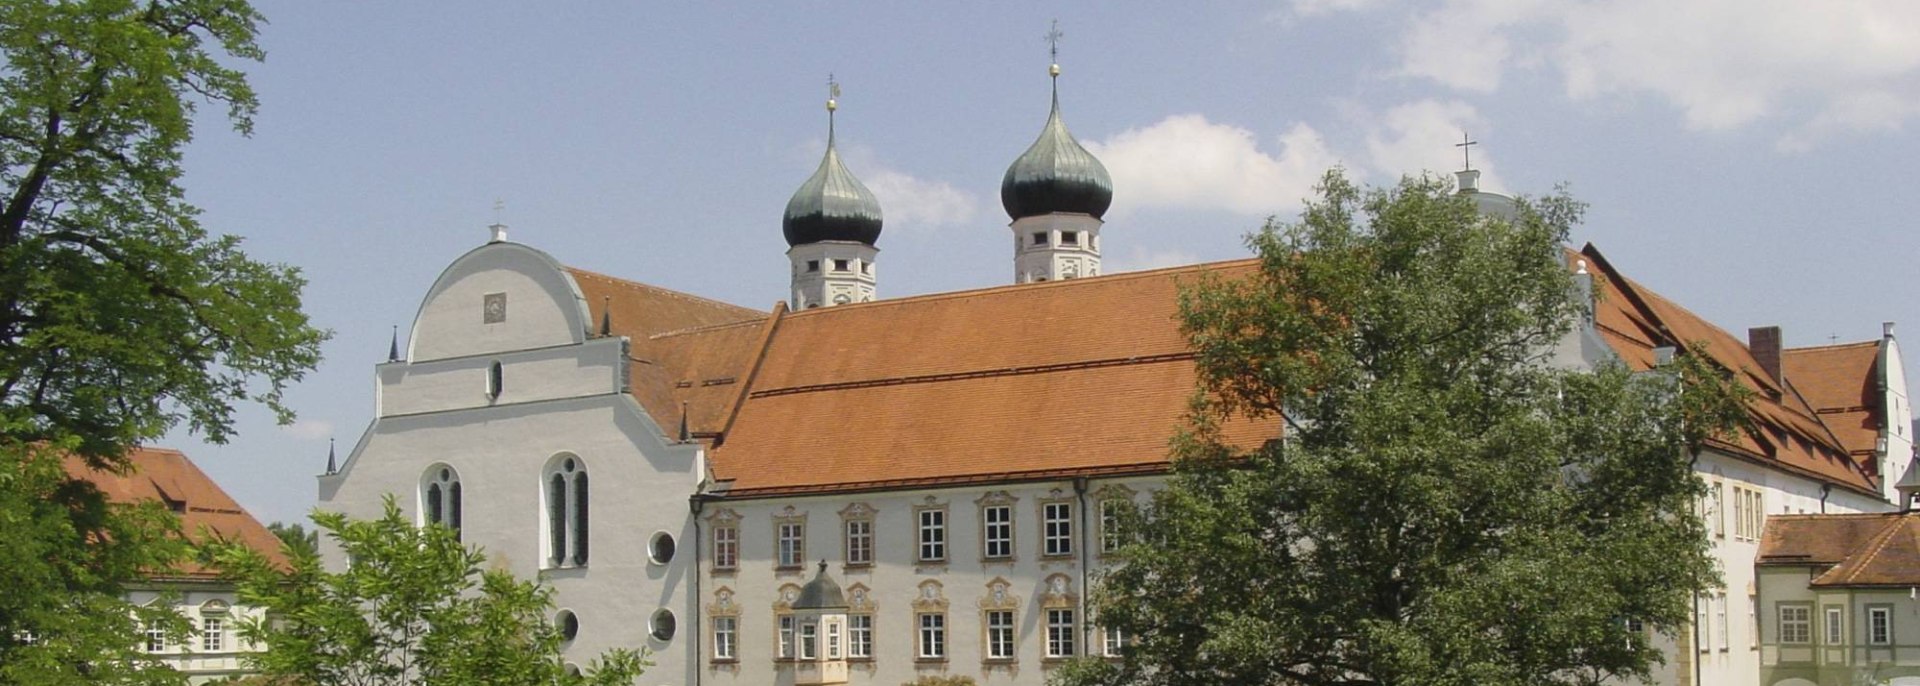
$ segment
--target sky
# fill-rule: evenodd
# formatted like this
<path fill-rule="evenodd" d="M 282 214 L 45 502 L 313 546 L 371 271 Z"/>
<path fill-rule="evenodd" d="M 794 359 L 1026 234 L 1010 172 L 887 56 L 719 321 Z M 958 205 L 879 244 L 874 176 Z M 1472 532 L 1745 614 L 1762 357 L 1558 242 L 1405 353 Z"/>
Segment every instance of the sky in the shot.
<path fill-rule="evenodd" d="M 784 298 L 789 284 L 779 221 L 788 196 L 813 170 L 825 145 L 828 75 L 842 86 L 836 138 L 850 169 L 878 195 L 886 217 L 877 266 L 881 298 L 1010 284 L 1009 228 L 996 196 L 1003 171 L 1039 133 L 1048 111 L 1048 28 L 1058 20 L 1062 111 L 1069 127 L 1110 169 L 1116 190 L 1101 241 L 1107 273 L 1247 256 L 1242 237 L 1272 217 L 1292 219 L 1328 167 L 1378 186 L 1412 173 L 1457 171 L 1464 133 L 1488 191 L 1537 195 L 1561 187 L 1591 206 L 1571 241 L 1596 244 L 1621 271 L 1740 336 L 1751 326 L 1780 325 L 1790 347 L 1876 339 L 1885 320 L 1907 325 L 1895 333 L 1920 341 L 1920 191 L 1920 4 L 1905 0 L 1292 0 L 1196 2 L 344 3 L 262 0 L 264 62 L 244 65 L 263 102 L 250 138 L 231 132 L 217 107 L 203 107 L 183 181 L 208 230 L 242 236 L 251 256 L 300 268 L 308 314 L 332 333 L 322 365 L 287 394 L 299 420 L 282 427 L 261 409 L 244 409 L 235 439 L 219 446 L 178 430 L 162 443 L 183 450 L 261 521 L 300 521 L 313 506 L 331 438 L 343 457 L 373 418 L 373 365 L 384 360 L 395 325 L 403 337 L 427 288 L 451 260 L 486 241 L 488 223 L 570 265 L 763 309 Z"/>

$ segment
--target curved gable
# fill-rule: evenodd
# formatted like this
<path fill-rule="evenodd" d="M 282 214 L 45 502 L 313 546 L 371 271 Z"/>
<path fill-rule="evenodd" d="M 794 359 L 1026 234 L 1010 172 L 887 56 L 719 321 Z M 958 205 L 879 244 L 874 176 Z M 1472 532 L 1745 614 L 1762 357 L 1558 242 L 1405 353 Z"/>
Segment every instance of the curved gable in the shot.
<path fill-rule="evenodd" d="M 416 362 L 583 343 L 589 321 L 585 303 L 576 283 L 560 264 L 545 253 L 517 243 L 501 242 L 487 244 L 458 258 L 440 275 L 425 297 L 414 322 L 409 340 L 408 361 Z"/>

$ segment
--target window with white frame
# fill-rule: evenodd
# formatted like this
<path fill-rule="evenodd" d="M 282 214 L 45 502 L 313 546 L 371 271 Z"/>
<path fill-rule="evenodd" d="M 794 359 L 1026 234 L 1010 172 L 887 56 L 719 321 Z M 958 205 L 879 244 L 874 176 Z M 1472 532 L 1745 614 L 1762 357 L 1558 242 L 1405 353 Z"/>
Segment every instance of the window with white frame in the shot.
<path fill-rule="evenodd" d="M 1765 518 L 1765 500 L 1763 491 L 1757 489 L 1736 485 L 1732 487 L 1734 502 L 1734 535 L 1737 540 L 1757 540 L 1763 531 Z"/>
<path fill-rule="evenodd" d="M 985 613 L 985 619 L 988 660 L 1015 660 L 1015 612 L 1007 610 L 990 610 Z"/>
<path fill-rule="evenodd" d="M 838 660 L 842 658 L 843 633 L 841 624 L 836 621 L 829 621 L 826 625 L 826 635 L 827 643 L 826 658 L 830 660 Z"/>
<path fill-rule="evenodd" d="M 1125 643 L 1125 635 L 1123 630 L 1117 627 L 1109 626 L 1103 630 L 1102 656 L 1111 658 L 1120 656 Z"/>
<path fill-rule="evenodd" d="M 1724 592 L 1714 593 L 1713 599 L 1715 615 L 1715 620 L 1719 628 L 1717 635 L 1718 641 L 1718 648 L 1723 651 L 1730 650 L 1730 639 L 1731 627 L 1729 623 L 1729 618 L 1727 604 L 1727 598 Z"/>
<path fill-rule="evenodd" d="M 1075 612 L 1071 609 L 1051 609 L 1046 611 L 1046 627 L 1047 635 L 1046 658 L 1066 658 L 1075 655 Z"/>
<path fill-rule="evenodd" d="M 1725 492 L 1726 487 L 1725 483 L 1716 479 L 1710 485 L 1709 497 L 1710 507 L 1707 524 L 1714 536 L 1724 538 L 1726 533 Z"/>
<path fill-rule="evenodd" d="M 918 645 L 917 658 L 925 660 L 937 660 L 945 658 L 946 638 L 946 616 L 942 613 L 921 613 L 917 615 L 918 629 Z"/>
<path fill-rule="evenodd" d="M 1761 641 L 1760 606 L 1758 595 L 1749 595 L 1749 637 L 1750 649 L 1758 649 Z"/>
<path fill-rule="evenodd" d="M 1827 606 L 1824 611 L 1824 633 L 1823 640 L 1826 645 L 1835 646 L 1844 644 L 1844 618 L 1842 608 L 1838 606 Z"/>
<path fill-rule="evenodd" d="M 983 557 L 991 560 L 1012 558 L 1013 554 L 1014 539 L 1013 506 L 1003 504 L 986 506 L 982 510 L 983 542 Z"/>
<path fill-rule="evenodd" d="M 1072 505 L 1070 501 L 1044 502 L 1042 509 L 1043 543 L 1042 555 L 1048 557 L 1057 557 L 1073 555 L 1073 544 Z"/>
<path fill-rule="evenodd" d="M 794 655 L 793 649 L 795 644 L 797 618 L 790 615 L 781 615 L 778 621 L 778 642 L 776 654 L 779 659 L 792 659 Z"/>
<path fill-rule="evenodd" d="M 873 615 L 869 614 L 848 614 L 848 659 L 867 659 L 872 658 Z"/>
<path fill-rule="evenodd" d="M 943 506 L 917 509 L 918 529 L 918 562 L 943 562 L 947 560 L 946 543 L 946 519 L 947 511 Z"/>
<path fill-rule="evenodd" d="M 1712 643 L 1711 639 L 1712 629 L 1710 621 L 1710 597 L 1705 594 L 1695 595 L 1695 626 L 1698 632 L 1698 639 L 1697 650 L 1701 652 L 1708 652 L 1711 648 Z"/>
<path fill-rule="evenodd" d="M 1892 608 L 1887 606 L 1873 606 L 1867 608 L 1867 631 L 1868 645 L 1891 645 L 1893 641 L 1891 616 Z"/>
<path fill-rule="evenodd" d="M 845 560 L 847 565 L 869 565 L 873 563 L 873 547 L 874 539 L 872 519 L 849 519 L 844 522 L 845 530 Z"/>
<path fill-rule="evenodd" d="M 145 629 L 146 649 L 148 653 L 158 653 L 165 652 L 168 648 L 168 641 L 165 629 L 160 622 L 147 622 Z"/>
<path fill-rule="evenodd" d="M 576 456 L 563 454 L 552 461 L 546 475 L 544 487 L 547 513 L 548 563 L 550 567 L 587 565 L 588 559 L 589 523 L 589 480 L 584 463 Z"/>
<path fill-rule="evenodd" d="M 737 617 L 716 617 L 712 618 L 713 636 L 713 660 L 730 661 L 736 659 L 735 646 L 737 635 Z"/>
<path fill-rule="evenodd" d="M 1122 528 L 1121 515 L 1129 504 L 1128 501 L 1116 498 L 1109 498 L 1101 501 L 1100 506 L 1101 528 L 1101 553 L 1111 553 L 1120 549 L 1126 542 Z"/>
<path fill-rule="evenodd" d="M 1779 642 L 1783 644 L 1803 644 L 1811 642 L 1811 609 L 1810 605 L 1781 603 L 1777 605 L 1779 629 Z"/>
<path fill-rule="evenodd" d="M 739 529 L 737 524 L 729 522 L 722 524 L 716 523 L 712 531 L 712 545 L 713 567 L 717 570 L 733 570 L 737 568 L 738 559 Z"/>
<path fill-rule="evenodd" d="M 803 521 L 783 521 L 777 524 L 777 565 L 782 568 L 798 568 L 802 566 L 805 554 L 805 527 Z"/>
<path fill-rule="evenodd" d="M 799 645 L 799 658 L 803 660 L 812 660 L 817 658 L 818 627 L 816 622 L 810 621 L 805 621 L 800 624 Z"/>
<path fill-rule="evenodd" d="M 205 652 L 224 652 L 225 635 L 224 620 L 219 617 L 203 617 L 201 621 L 201 650 Z"/>

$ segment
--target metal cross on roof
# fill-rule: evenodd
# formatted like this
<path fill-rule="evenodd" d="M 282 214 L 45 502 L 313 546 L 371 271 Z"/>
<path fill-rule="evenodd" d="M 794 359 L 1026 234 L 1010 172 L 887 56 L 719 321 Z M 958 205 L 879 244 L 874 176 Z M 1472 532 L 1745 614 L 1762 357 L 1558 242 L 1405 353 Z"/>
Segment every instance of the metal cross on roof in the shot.
<path fill-rule="evenodd" d="M 1462 136 L 1463 142 L 1458 144 L 1454 144 L 1454 147 L 1460 147 L 1463 151 L 1464 165 L 1464 170 L 1468 171 L 1472 171 L 1470 151 L 1471 146 L 1477 145 L 1477 141 L 1471 140 L 1466 132 L 1463 131 Z"/>
<path fill-rule="evenodd" d="M 501 223 L 502 214 L 506 206 L 503 199 L 496 199 L 493 203 L 492 208 L 495 215 L 495 223 L 497 224 Z"/>
<path fill-rule="evenodd" d="M 1050 30 L 1043 38 L 1050 44 L 1050 59 L 1057 62 L 1058 43 L 1065 36 L 1058 28 L 1058 19 L 1051 21 Z"/>
<path fill-rule="evenodd" d="M 830 99 L 836 99 L 841 96 L 841 91 L 834 74 L 830 72 L 828 82 Z"/>

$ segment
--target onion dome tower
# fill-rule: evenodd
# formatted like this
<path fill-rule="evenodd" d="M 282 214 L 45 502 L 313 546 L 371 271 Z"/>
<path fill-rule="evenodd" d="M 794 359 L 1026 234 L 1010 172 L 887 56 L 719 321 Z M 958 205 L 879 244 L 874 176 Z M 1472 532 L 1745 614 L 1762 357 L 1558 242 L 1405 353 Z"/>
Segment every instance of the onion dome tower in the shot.
<path fill-rule="evenodd" d="M 801 185 L 788 202 L 783 219 L 783 233 L 790 248 L 792 308 L 801 309 L 874 300 L 876 287 L 874 261 L 878 251 L 875 245 L 882 228 L 882 212 L 875 195 L 844 166 L 835 147 L 834 114 L 837 110 L 838 84 L 830 79 L 830 95 L 826 105 L 829 117 L 829 136 L 826 151 L 817 170 Z"/>
<path fill-rule="evenodd" d="M 1061 119 L 1058 91 L 1059 64 L 1053 63 L 1048 70 L 1053 80 L 1052 108 L 1043 130 L 1031 146 L 1006 170 L 1001 187 L 1002 203 L 1011 220 L 1015 254 L 1015 283 L 1024 283 L 1099 275 L 1100 271 L 1099 232 L 1112 199 L 1112 184 L 1106 168 L 1071 135 Z M 1056 29 L 1047 34 L 1056 58 L 1060 32 Z"/>

